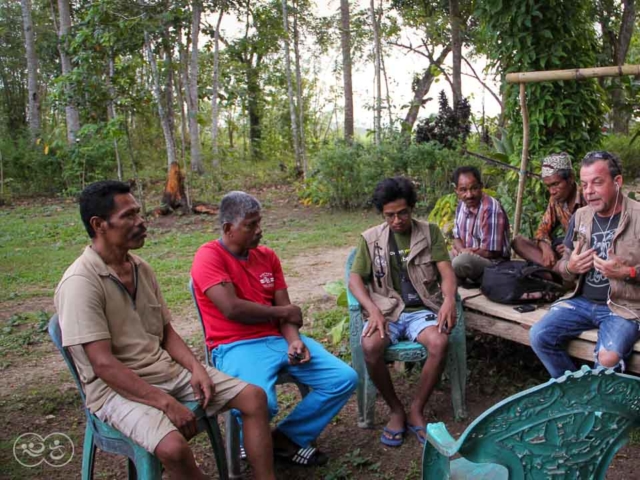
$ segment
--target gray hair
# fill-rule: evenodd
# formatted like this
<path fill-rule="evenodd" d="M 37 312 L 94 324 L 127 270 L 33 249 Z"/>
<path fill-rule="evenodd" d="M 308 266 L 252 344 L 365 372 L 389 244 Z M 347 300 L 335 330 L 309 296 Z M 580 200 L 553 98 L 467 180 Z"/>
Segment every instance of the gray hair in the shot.
<path fill-rule="evenodd" d="M 261 203 L 253 196 L 241 191 L 231 191 L 224 196 L 220 202 L 219 217 L 219 222 L 221 226 L 227 223 L 235 225 L 244 219 L 247 215 L 261 211 Z"/>

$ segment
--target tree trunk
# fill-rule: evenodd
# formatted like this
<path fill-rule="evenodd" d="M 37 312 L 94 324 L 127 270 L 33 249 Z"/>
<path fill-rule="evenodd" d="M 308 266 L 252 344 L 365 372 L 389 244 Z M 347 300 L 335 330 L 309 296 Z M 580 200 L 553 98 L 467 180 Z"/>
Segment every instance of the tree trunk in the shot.
<path fill-rule="evenodd" d="M 28 80 L 28 119 L 31 137 L 34 141 L 39 135 L 41 127 L 40 97 L 38 89 L 38 62 L 31 13 L 31 5 L 30 0 L 21 0 L 21 4 L 25 39 L 26 58 L 27 62 Z"/>
<path fill-rule="evenodd" d="M 159 81 L 159 75 L 157 65 L 154 54 L 152 50 L 148 35 L 145 31 L 145 49 L 151 69 L 153 86 L 152 91 L 158 107 L 158 111 L 163 132 L 167 152 L 168 170 L 171 168 L 172 163 L 176 163 L 176 152 L 174 134 L 171 128 L 170 123 L 162 102 L 162 98 Z"/>
<path fill-rule="evenodd" d="M 68 54 L 69 41 L 69 37 L 71 29 L 71 20 L 69 0 L 58 0 L 59 20 L 59 51 L 61 62 L 62 72 L 65 76 L 70 74 L 72 70 L 71 60 Z M 66 120 L 67 124 L 67 140 L 69 145 L 75 145 L 76 141 L 77 133 L 80 128 L 80 122 L 78 110 L 72 99 L 73 93 L 71 86 L 67 83 L 66 91 L 67 95 L 67 103 L 65 107 Z"/>
<path fill-rule="evenodd" d="M 294 148 L 296 167 L 297 171 L 302 171 L 302 165 L 301 161 L 298 134 L 297 117 L 292 84 L 292 75 L 290 58 L 289 35 L 289 30 L 287 6 L 287 0 L 282 0 L 282 8 L 283 22 L 285 33 L 284 43 L 285 57 L 285 70 L 287 82 L 287 88 L 290 114 L 293 146 Z"/>
<path fill-rule="evenodd" d="M 187 84 L 186 67 L 187 62 L 186 57 L 186 51 L 184 45 L 181 40 L 179 47 L 179 60 L 178 77 L 177 100 L 179 105 L 180 115 L 180 129 L 181 151 L 181 158 L 183 165 L 186 164 L 186 126 L 187 120 L 185 112 L 185 92 L 187 88 Z"/>
<path fill-rule="evenodd" d="M 164 52 L 165 84 L 163 94 L 164 108 L 170 127 L 175 137 L 174 93 L 174 82 L 173 53 L 172 43 L 169 30 L 170 25 L 166 24 L 163 31 L 162 46 Z"/>
<path fill-rule="evenodd" d="M 624 8 L 617 40 L 613 47 L 615 65 L 620 66 L 624 64 L 627 56 L 634 29 L 636 12 L 635 7 L 635 0 L 624 0 L 623 3 Z M 619 77 L 612 80 L 614 87 L 612 93 L 612 114 L 613 132 L 627 135 L 629 132 L 629 125 L 631 118 L 631 113 L 625 97 L 624 88 Z"/>
<path fill-rule="evenodd" d="M 111 52 L 109 59 L 109 69 L 107 79 L 107 85 L 109 97 L 107 104 L 107 111 L 109 120 L 113 120 L 116 118 L 115 103 L 115 90 L 113 86 L 113 79 L 115 75 L 115 64 L 113 56 Z M 122 164 L 119 152 L 118 143 L 117 139 L 113 138 L 114 152 L 116 159 L 117 172 L 118 180 L 123 181 L 123 173 Z"/>
<path fill-rule="evenodd" d="M 308 168 L 306 155 L 305 136 L 304 107 L 302 92 L 302 83 L 300 62 L 299 41 L 298 19 L 299 11 L 298 12 L 299 4 L 300 3 L 296 2 L 293 20 L 294 48 L 295 69 L 296 77 L 296 95 L 298 110 L 299 139 L 300 151 L 302 162 L 302 171 L 304 176 L 306 177 Z"/>
<path fill-rule="evenodd" d="M 459 0 L 449 0 L 449 8 L 451 32 L 452 54 L 452 77 L 453 108 L 455 109 L 458 104 L 462 99 L 461 74 L 462 49 L 461 30 L 460 25 L 461 21 L 460 17 Z"/>
<path fill-rule="evenodd" d="M 375 95 L 374 118 L 374 137 L 376 145 L 380 145 L 381 139 L 381 112 L 382 108 L 381 103 L 381 65 L 380 42 L 380 37 L 379 28 L 376 16 L 375 9 L 374 0 L 370 0 L 370 13 L 371 17 L 374 41 L 375 73 Z"/>
<path fill-rule="evenodd" d="M 351 144 L 354 136 L 354 113 L 353 100 L 352 77 L 351 43 L 350 28 L 350 23 L 349 0 L 340 0 L 341 28 L 341 42 L 344 89 L 344 136 L 347 143 Z"/>
<path fill-rule="evenodd" d="M 218 169 L 220 165 L 218 140 L 219 118 L 219 104 L 218 100 L 219 88 L 219 49 L 220 27 L 224 12 L 221 11 L 217 22 L 214 37 L 213 77 L 212 94 L 212 119 L 211 136 L 213 155 L 212 166 L 214 170 Z"/>
<path fill-rule="evenodd" d="M 261 159 L 261 141 L 262 137 L 261 124 L 260 99 L 261 90 L 260 89 L 258 68 L 254 67 L 249 60 L 246 64 L 247 88 L 247 108 L 249 120 L 249 134 L 251 157 L 257 160 Z"/>
<path fill-rule="evenodd" d="M 175 162 L 170 165 L 162 198 L 162 205 L 161 209 L 169 209 L 169 212 L 162 212 L 162 215 L 174 210 L 180 210 L 184 213 L 188 213 L 189 209 L 184 184 L 184 176 L 181 171 L 178 163 Z M 157 208 L 155 212 L 159 212 Z"/>
<path fill-rule="evenodd" d="M 199 133 L 199 126 L 197 121 L 198 113 L 198 39 L 199 35 L 202 6 L 199 0 L 195 0 L 192 4 L 191 52 L 189 67 L 189 79 L 188 106 L 190 145 L 191 170 L 200 174 L 204 173 L 203 163 L 202 163 Z"/>
<path fill-rule="evenodd" d="M 389 128 L 392 129 L 393 127 L 392 100 L 391 102 L 390 92 L 387 73 L 383 55 L 381 55 L 381 68 L 385 83 L 385 89 L 387 110 L 389 118 Z"/>
<path fill-rule="evenodd" d="M 408 133 L 411 132 L 416 121 L 421 107 L 422 107 L 425 97 L 429 91 L 432 84 L 435 78 L 432 72 L 432 67 L 441 65 L 451 50 L 451 46 L 447 45 L 442 51 L 438 57 L 426 68 L 422 77 L 418 83 L 414 92 L 414 96 L 409 107 L 403 123 L 403 131 Z"/>

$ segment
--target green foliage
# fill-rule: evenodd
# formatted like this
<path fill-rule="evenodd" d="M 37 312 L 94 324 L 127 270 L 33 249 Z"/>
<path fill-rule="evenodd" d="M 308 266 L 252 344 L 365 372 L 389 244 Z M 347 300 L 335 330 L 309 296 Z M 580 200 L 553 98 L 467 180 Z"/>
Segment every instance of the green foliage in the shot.
<path fill-rule="evenodd" d="M 439 198 L 434 207 L 430 213 L 428 218 L 430 222 L 437 224 L 445 237 L 445 239 L 450 238 L 453 230 L 453 226 L 455 218 L 455 213 L 458 201 L 456 193 L 450 193 Z"/>
<path fill-rule="evenodd" d="M 640 132 L 639 128 L 635 136 L 628 136 L 612 134 L 603 137 L 601 148 L 614 153 L 620 157 L 623 168 L 623 173 L 627 182 L 631 181 L 640 176 L 640 140 L 637 139 Z"/>
<path fill-rule="evenodd" d="M 337 345 L 341 343 L 343 336 L 348 334 L 349 316 L 344 314 L 348 307 L 347 292 L 346 286 L 343 280 L 330 282 L 324 286 L 326 292 L 336 297 L 336 303 L 339 308 L 329 312 L 337 311 L 338 319 L 333 316 L 325 317 L 324 321 L 324 325 L 326 328 L 330 328 L 329 333 L 333 345 Z"/>
<path fill-rule="evenodd" d="M 444 89 L 439 93 L 439 111 L 437 116 L 433 119 L 426 118 L 417 124 L 415 138 L 417 143 L 421 143 L 434 141 L 445 147 L 450 148 L 458 144 L 464 144 L 470 132 L 470 125 L 471 109 L 468 100 L 464 98 L 457 103 L 454 108 L 450 108 Z"/>
<path fill-rule="evenodd" d="M 478 47 L 490 60 L 491 67 L 504 74 L 512 72 L 577 68 L 595 65 L 598 46 L 593 23 L 592 1 L 586 0 L 577 0 L 569 2 L 560 2 L 549 0 L 534 2 L 524 2 L 517 0 L 488 0 L 477 3 L 476 13 L 481 25 Z M 603 91 L 595 79 L 582 81 L 527 83 L 527 101 L 529 112 L 531 137 L 530 152 L 534 157 L 553 152 L 565 151 L 578 158 L 599 143 L 604 116 Z M 512 130 L 517 143 L 521 143 L 522 127 L 517 86 L 509 86 L 507 92 L 506 115 L 513 126 Z M 558 28 L 558 19 L 563 19 L 562 28 Z"/>
<path fill-rule="evenodd" d="M 0 357 L 5 357 L 9 353 L 21 355 L 27 355 L 32 353 L 32 346 L 42 343 L 47 337 L 48 320 L 50 315 L 44 311 L 40 311 L 13 315 L 3 323 L 0 332 Z"/>
<path fill-rule="evenodd" d="M 342 144 L 329 145 L 318 152 L 311 160 L 311 171 L 300 195 L 304 202 L 337 207 L 361 207 L 367 205 L 377 183 L 384 178 L 397 175 L 405 175 L 411 177 L 416 183 L 419 193 L 419 207 L 428 209 L 432 207 L 440 196 L 451 191 L 451 174 L 455 168 L 464 164 L 477 164 L 456 151 L 445 149 L 436 143 L 407 143 L 402 137 L 393 137 L 384 142 L 380 146 L 356 144 L 349 146 Z"/>

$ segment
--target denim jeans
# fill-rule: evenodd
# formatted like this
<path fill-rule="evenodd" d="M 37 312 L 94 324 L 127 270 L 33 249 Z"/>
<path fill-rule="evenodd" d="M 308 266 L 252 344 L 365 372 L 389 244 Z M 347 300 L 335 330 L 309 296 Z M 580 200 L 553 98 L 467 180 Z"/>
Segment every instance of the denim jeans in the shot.
<path fill-rule="evenodd" d="M 531 328 L 530 333 L 531 346 L 553 378 L 558 378 L 567 371 L 576 371 L 576 367 L 566 351 L 568 341 L 579 336 L 583 331 L 598 328 L 598 337 L 594 352 L 594 360 L 598 367 L 598 352 L 602 349 L 616 353 L 620 359 L 618 366 L 624 372 L 624 359 L 632 353 L 634 344 L 640 337 L 639 324 L 632 320 L 628 320 L 614 314 L 607 305 L 593 302 L 580 296 L 555 303 L 544 317 Z"/>

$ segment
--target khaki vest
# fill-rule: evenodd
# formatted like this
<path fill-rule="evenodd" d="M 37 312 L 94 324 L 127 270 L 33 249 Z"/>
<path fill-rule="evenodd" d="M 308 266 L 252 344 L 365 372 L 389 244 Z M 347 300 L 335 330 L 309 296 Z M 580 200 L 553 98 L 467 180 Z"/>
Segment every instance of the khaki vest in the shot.
<path fill-rule="evenodd" d="M 640 203 L 623 196 L 620 221 L 613 238 L 612 252 L 627 266 L 640 266 Z M 607 303 L 612 312 L 621 317 L 640 321 L 640 284 L 628 282 L 621 280 L 611 279 L 610 284 L 610 297 Z M 587 206 L 577 210 L 575 214 L 575 225 L 573 242 L 575 250 L 579 237 L 585 237 L 590 247 L 594 210 Z M 574 291 L 563 299 L 573 298 L 581 288 L 585 279 L 585 275 L 581 275 Z M 569 256 L 567 252 L 563 260 L 567 261 Z"/>
<path fill-rule="evenodd" d="M 394 290 L 392 280 L 389 250 L 389 225 L 385 223 L 365 231 L 362 235 L 368 245 L 369 253 L 372 263 L 373 274 L 372 279 L 368 286 L 371 299 L 388 321 L 395 322 L 403 311 L 405 307 L 400 294 Z M 440 285 L 440 277 L 436 266 L 431 257 L 431 241 L 428 223 L 412 219 L 412 228 L 410 242 L 410 254 L 407 260 L 407 273 L 415 289 L 425 306 L 435 312 L 439 310 L 443 300 Z M 384 276 L 378 281 L 374 273 L 384 270 Z M 383 262 L 383 268 L 378 267 L 381 258 Z M 363 313 L 368 318 L 368 311 Z"/>

